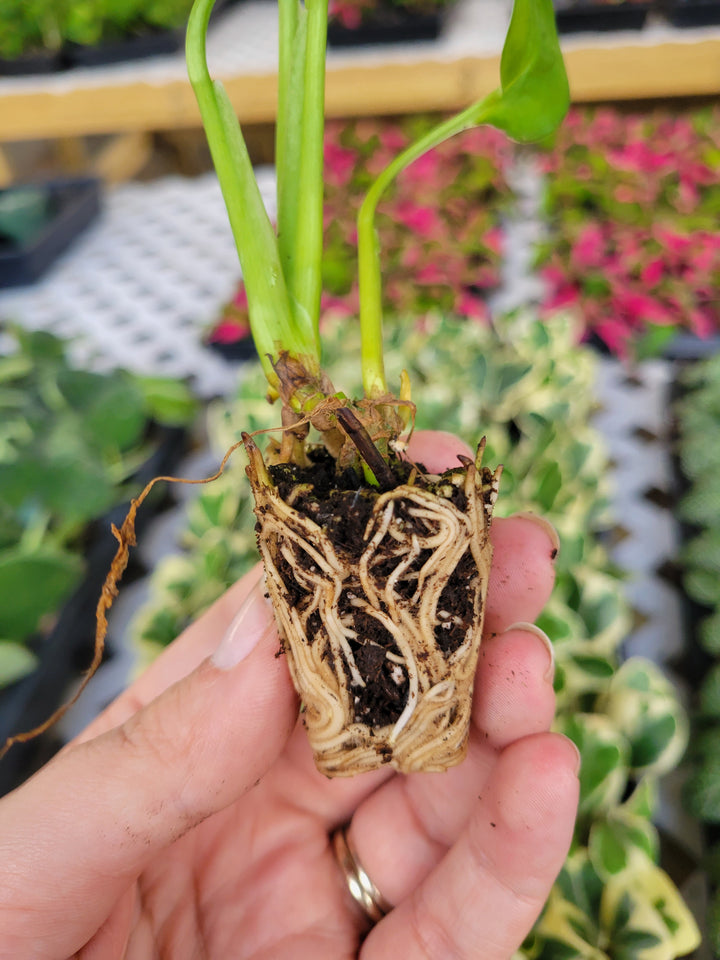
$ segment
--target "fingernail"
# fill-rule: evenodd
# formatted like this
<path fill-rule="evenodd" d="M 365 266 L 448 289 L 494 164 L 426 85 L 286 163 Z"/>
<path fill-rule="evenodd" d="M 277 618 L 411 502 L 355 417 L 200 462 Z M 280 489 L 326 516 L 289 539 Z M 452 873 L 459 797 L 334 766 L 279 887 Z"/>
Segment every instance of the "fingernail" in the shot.
<path fill-rule="evenodd" d="M 581 767 L 582 759 L 580 751 L 576 744 L 569 737 L 562 735 L 572 749 L 575 755 L 574 762 L 574 771 L 577 776 L 579 774 Z"/>
<path fill-rule="evenodd" d="M 555 653 L 553 644 L 545 632 L 536 625 L 528 622 L 517 622 L 506 628 L 505 633 L 513 630 L 517 630 L 533 634 L 541 640 L 547 652 L 549 659 L 549 664 L 543 676 L 548 683 L 552 683 L 554 679 L 555 669 Z"/>
<path fill-rule="evenodd" d="M 560 546 L 560 540 L 559 535 L 555 527 L 544 517 L 531 511 L 524 511 L 514 514 L 514 517 L 530 521 L 538 525 L 547 534 L 552 546 L 551 559 L 555 560 L 559 554 Z"/>
<path fill-rule="evenodd" d="M 247 596 L 211 658 L 214 665 L 219 669 L 228 670 L 237 665 L 249 655 L 263 636 L 274 624 L 271 604 L 265 595 L 266 586 L 262 577 Z"/>

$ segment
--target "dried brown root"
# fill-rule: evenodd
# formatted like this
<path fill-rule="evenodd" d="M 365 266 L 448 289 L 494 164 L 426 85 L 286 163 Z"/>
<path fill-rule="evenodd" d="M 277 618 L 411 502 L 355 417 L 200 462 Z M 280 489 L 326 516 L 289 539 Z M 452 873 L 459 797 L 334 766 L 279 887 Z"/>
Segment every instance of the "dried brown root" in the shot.
<path fill-rule="evenodd" d="M 93 658 L 74 694 L 48 717 L 43 723 L 30 730 L 8 737 L 0 750 L 0 761 L 14 744 L 28 742 L 43 734 L 62 718 L 77 701 L 102 663 L 108 626 L 107 615 L 118 593 L 118 585 L 127 567 L 131 547 L 136 546 L 135 526 L 137 511 L 158 482 L 172 482 L 193 485 L 210 483 L 222 474 L 231 456 L 242 443 L 238 441 L 227 451 L 217 472 L 210 477 L 199 479 L 190 479 L 162 476 L 154 477 L 136 498 L 132 500 L 127 514 L 120 528 L 112 525 L 112 534 L 118 542 L 118 547 L 103 585 L 96 610 L 96 627 Z"/>
<path fill-rule="evenodd" d="M 500 475 L 481 466 L 484 443 L 479 446 L 476 461 L 464 460 L 463 467 L 433 478 L 414 472 L 391 490 L 332 491 L 329 506 L 308 482 L 276 484 L 253 440 L 244 438 L 251 459 L 248 471 L 256 503 L 258 541 L 265 565 L 268 587 L 296 688 L 305 706 L 305 721 L 318 768 L 328 776 L 347 776 L 388 764 L 400 771 L 439 771 L 461 762 L 466 754 L 473 689 L 492 551 L 488 533 Z M 347 518 L 339 519 L 350 504 L 364 519 L 364 526 L 348 536 Z"/>

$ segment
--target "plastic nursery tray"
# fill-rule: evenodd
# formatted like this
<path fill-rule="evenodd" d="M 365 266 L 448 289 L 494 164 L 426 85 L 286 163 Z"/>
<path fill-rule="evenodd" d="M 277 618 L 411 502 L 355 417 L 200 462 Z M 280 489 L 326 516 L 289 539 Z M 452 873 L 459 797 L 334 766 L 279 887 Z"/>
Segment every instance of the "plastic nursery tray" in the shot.
<path fill-rule="evenodd" d="M 94 646 L 96 607 L 104 581 L 118 545 L 111 533 L 110 524 L 121 526 L 129 506 L 125 503 L 91 526 L 95 533 L 86 556 L 87 572 L 84 580 L 63 607 L 51 632 L 39 640 L 34 649 L 40 661 L 33 673 L 0 691 L 0 746 L 10 736 L 32 729 L 42 723 L 64 702 L 90 663 Z M 62 745 L 56 729 L 50 729 L 44 734 L 26 743 L 15 744 L 0 762 L 0 796 L 15 788 L 52 757 Z M 187 448 L 188 432 L 183 428 L 158 428 L 159 445 L 135 476 L 140 488 L 154 477 L 172 472 Z M 152 496 L 137 514 L 136 530 L 139 537 L 162 507 L 162 498 Z M 145 573 L 132 552 L 124 583 Z"/>
<path fill-rule="evenodd" d="M 381 8 L 373 12 L 372 18 L 355 28 L 346 27 L 337 21 L 331 19 L 328 25 L 327 43 L 333 47 L 344 47 L 374 44 L 399 43 L 419 41 L 430 41 L 438 38 L 442 30 L 444 20 L 442 10 L 425 14 L 407 13 L 397 8 Z"/>
<path fill-rule="evenodd" d="M 248 335 L 231 342 L 221 342 L 210 339 L 205 342 L 207 348 L 228 361 L 237 362 L 254 360 L 257 356 L 256 348 L 252 336 Z"/>
<path fill-rule="evenodd" d="M 143 32 L 91 45 L 68 42 L 63 49 L 63 59 L 68 67 L 88 67 L 108 65 L 156 56 L 174 54 L 183 48 L 185 37 L 185 25 L 172 28 L 155 30 L 148 28 Z M 227 9 L 236 4 L 239 0 L 216 0 L 210 19 L 211 26 Z"/>
<path fill-rule="evenodd" d="M 650 3 L 625 2 L 615 3 L 575 3 L 555 2 L 555 12 L 557 28 L 560 33 L 592 31 L 640 30 L 644 27 L 651 5 Z"/>
<path fill-rule="evenodd" d="M 65 252 L 75 238 L 97 218 L 101 208 L 99 180 L 87 178 L 52 181 L 44 184 L 29 184 L 19 188 L 11 187 L 7 190 L 34 188 L 47 190 L 52 217 L 36 234 L 23 244 L 16 244 L 0 237 L 0 288 L 4 288 L 31 284 L 38 280 L 61 254 Z"/>
<path fill-rule="evenodd" d="M 69 67 L 92 67 L 142 59 L 149 57 L 175 53 L 182 47 L 185 32 L 183 27 L 172 30 L 150 32 L 106 42 L 91 46 L 69 42 L 64 49 L 64 60 Z"/>
<path fill-rule="evenodd" d="M 688 28 L 710 26 L 720 23 L 720 2 L 716 0 L 677 0 L 662 7 L 662 12 L 672 25 L 681 28 Z"/>
<path fill-rule="evenodd" d="M 0 76 L 11 76 L 49 74 L 64 69 L 64 63 L 60 52 L 48 51 L 38 51 L 33 53 L 26 53 L 12 59 L 0 58 Z"/>

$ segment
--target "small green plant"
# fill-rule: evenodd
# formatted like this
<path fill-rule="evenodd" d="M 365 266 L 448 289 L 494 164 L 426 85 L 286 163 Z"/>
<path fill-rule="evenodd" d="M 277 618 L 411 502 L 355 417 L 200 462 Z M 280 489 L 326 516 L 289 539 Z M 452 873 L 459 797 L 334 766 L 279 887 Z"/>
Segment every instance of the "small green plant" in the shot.
<path fill-rule="evenodd" d="M 148 433 L 149 422 L 185 423 L 196 408 L 184 386 L 169 381 L 142 379 L 121 371 L 101 375 L 76 369 L 68 361 L 65 344 L 51 334 L 11 328 L 4 333 L 15 347 L 0 359 L 0 594 L 3 598 L 0 614 L 0 688 L 34 668 L 34 657 L 26 642 L 46 627 L 85 572 L 83 556 L 89 524 L 135 492 L 130 478 L 153 449 L 154 441 Z"/>
<path fill-rule="evenodd" d="M 185 25 L 191 8 L 192 0 L 107 0 L 75 0 L 67 4 L 62 22 L 63 39 L 83 45 L 92 45 L 142 34 L 155 30 L 172 29 Z"/>
<path fill-rule="evenodd" d="M 10 59 L 42 51 L 59 51 L 67 41 L 89 46 L 155 31 L 178 28 L 186 23 L 193 0 L 74 0 L 4 0 L 0 7 L 0 56 Z"/>
<path fill-rule="evenodd" d="M 0 56 L 9 60 L 41 51 L 59 51 L 62 41 L 62 7 L 54 0 L 5 0 L 0 6 Z"/>
<path fill-rule="evenodd" d="M 357 216 L 362 398 L 354 400 L 334 387 L 321 366 L 320 312 L 323 271 L 323 138 L 328 0 L 279 0 L 279 99 L 276 129 L 277 231 L 267 217 L 236 116 L 221 84 L 209 77 L 204 44 L 213 0 L 196 0 L 187 30 L 187 64 L 235 238 L 247 294 L 250 327 L 272 397 L 281 400 L 282 438 L 269 444 L 264 457 L 248 434 L 244 436 L 267 582 L 293 678 L 306 707 L 305 720 L 319 768 L 328 775 L 349 775 L 387 763 L 400 770 L 440 770 L 463 760 L 467 747 L 470 701 L 491 552 L 488 530 L 499 477 L 481 464 L 482 443 L 476 458 L 436 479 L 401 456 L 401 436 L 414 412 L 406 373 L 396 395 L 389 388 L 384 369 L 382 285 L 376 218 L 377 205 L 398 174 L 429 150 L 468 128 L 487 123 L 522 141 L 538 140 L 554 129 L 566 112 L 569 93 L 550 0 L 516 0 L 501 59 L 500 86 L 482 100 L 426 132 L 390 161 L 369 188 Z M 439 612 L 463 627 L 443 632 Z"/>

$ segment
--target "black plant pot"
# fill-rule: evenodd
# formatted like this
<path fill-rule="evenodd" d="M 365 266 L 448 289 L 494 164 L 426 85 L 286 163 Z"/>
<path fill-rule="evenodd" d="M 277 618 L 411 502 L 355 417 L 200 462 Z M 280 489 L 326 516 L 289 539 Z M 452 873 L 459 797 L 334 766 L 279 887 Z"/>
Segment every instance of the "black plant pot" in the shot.
<path fill-rule="evenodd" d="M 670 23 L 679 28 L 688 28 L 710 26 L 720 23 L 720 4 L 719 0 L 673 0 L 663 7 L 663 12 Z"/>
<path fill-rule="evenodd" d="M 35 642 L 34 649 L 40 664 L 33 673 L 0 691 L 0 746 L 9 737 L 29 730 L 43 723 L 68 697 L 90 664 L 94 648 L 96 608 L 102 587 L 118 545 L 110 530 L 112 522 L 119 527 L 126 516 L 128 504 L 122 504 L 92 526 L 95 531 L 86 555 L 87 571 L 83 582 L 62 609 L 51 632 Z M 16 743 L 0 762 L 0 796 L 18 786 L 49 759 L 62 745 L 58 731 L 52 729 L 27 743 Z M 138 472 L 135 479 L 140 488 L 156 476 L 170 473 L 187 449 L 188 434 L 184 428 L 158 428 L 158 448 Z M 163 505 L 162 493 L 147 500 L 137 515 L 136 532 L 140 535 Z M 131 560 L 125 579 L 131 579 L 145 573 L 131 553 Z"/>
<path fill-rule="evenodd" d="M 641 30 L 645 24 L 651 4 L 630 2 L 609 3 L 575 2 L 565 2 L 565 0 L 557 0 L 555 7 L 556 22 L 559 33 L 569 33 L 587 31 L 594 31 Z"/>
<path fill-rule="evenodd" d="M 181 49 L 184 39 L 184 27 L 171 30 L 152 31 L 134 36 L 103 42 L 95 46 L 85 45 L 72 42 L 67 43 L 64 49 L 64 60 L 69 67 L 87 67 L 100 66 L 142 59 L 154 56 L 175 53 Z"/>
<path fill-rule="evenodd" d="M 701 338 L 690 332 L 681 331 L 668 343 L 664 350 L 664 356 L 668 359 L 682 361 L 699 360 L 712 356 L 720 351 L 720 335 L 714 335 L 708 338 Z"/>
<path fill-rule="evenodd" d="M 348 28 L 332 17 L 328 26 L 328 44 L 333 47 L 343 47 L 385 43 L 398 43 L 435 40 L 441 34 L 443 23 L 443 8 L 427 13 L 416 13 L 396 7 L 384 7 L 380 6 L 364 19 L 363 23 L 356 28 Z"/>
<path fill-rule="evenodd" d="M 22 54 L 15 58 L 0 58 L 0 76 L 45 75 L 62 70 L 65 65 L 60 51 L 38 50 Z"/>
<path fill-rule="evenodd" d="M 96 179 L 80 178 L 54 181 L 30 187 L 46 193 L 48 214 L 45 221 L 32 236 L 20 243 L 0 233 L 0 288 L 20 286 L 35 283 L 70 245 L 74 239 L 96 219 L 101 210 L 100 181 Z M 27 186 L 9 188 L 0 192 L 4 194 L 14 190 L 28 190 Z"/>
<path fill-rule="evenodd" d="M 208 348 L 228 361 L 249 361 L 256 358 L 256 348 L 252 336 L 249 334 L 231 342 L 222 342 L 209 340 L 206 344 Z"/>

